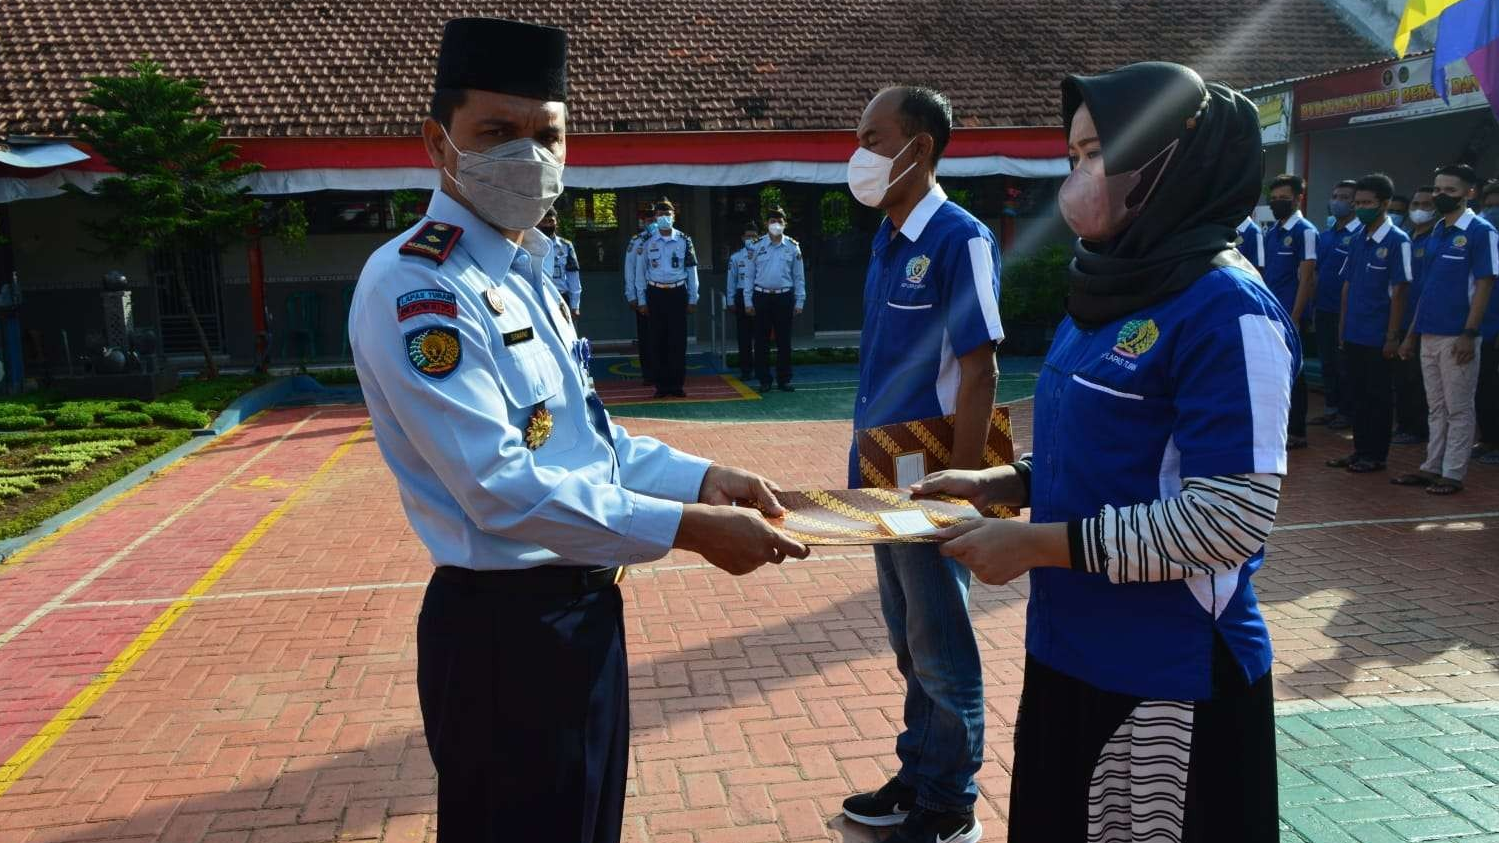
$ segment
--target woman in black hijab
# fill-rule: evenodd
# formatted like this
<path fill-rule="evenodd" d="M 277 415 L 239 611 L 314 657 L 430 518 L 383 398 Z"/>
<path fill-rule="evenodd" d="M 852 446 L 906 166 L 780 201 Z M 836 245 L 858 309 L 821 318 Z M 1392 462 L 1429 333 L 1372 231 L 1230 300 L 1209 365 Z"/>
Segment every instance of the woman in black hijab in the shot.
<path fill-rule="evenodd" d="M 1034 453 L 1016 465 L 979 472 L 944 472 L 925 479 L 915 490 L 1032 508 L 1030 523 L 987 519 L 947 530 L 942 551 L 968 566 L 987 584 L 1030 574 L 1025 680 L 1016 732 L 1009 830 L 1014 843 L 1106 841 L 1274 841 L 1278 840 L 1270 641 L 1251 585 L 1274 521 L 1283 474 L 1291 382 L 1301 363 L 1298 338 L 1289 318 L 1234 246 L 1237 228 L 1259 197 L 1261 142 L 1256 108 L 1241 95 L 1176 64 L 1146 63 L 1063 82 L 1063 115 L 1074 169 L 1058 195 L 1063 216 L 1077 233 L 1068 310 L 1044 366 L 1034 404 Z"/>

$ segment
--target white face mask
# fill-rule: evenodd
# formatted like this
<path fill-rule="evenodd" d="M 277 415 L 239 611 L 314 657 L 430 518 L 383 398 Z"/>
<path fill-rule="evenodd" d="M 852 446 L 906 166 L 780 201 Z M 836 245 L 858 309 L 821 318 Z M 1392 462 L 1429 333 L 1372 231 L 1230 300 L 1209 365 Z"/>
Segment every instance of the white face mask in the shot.
<path fill-rule="evenodd" d="M 1431 210 L 1419 209 L 1413 209 L 1409 211 L 1409 218 L 1412 223 L 1419 226 L 1429 224 L 1435 217 L 1435 212 Z"/>
<path fill-rule="evenodd" d="M 862 147 L 858 148 L 849 161 L 847 179 L 851 192 L 858 201 L 867 206 L 878 208 L 883 201 L 889 188 L 912 171 L 916 165 L 915 161 L 897 176 L 892 179 L 890 175 L 896 158 L 900 157 L 914 142 L 914 137 L 893 157 L 887 157 Z"/>
<path fill-rule="evenodd" d="M 784 225 L 780 223 L 770 223 L 767 227 L 768 233 L 772 236 L 778 237 L 782 235 L 784 231 Z"/>
<path fill-rule="evenodd" d="M 453 181 L 462 196 L 467 199 L 481 218 L 500 229 L 516 231 L 534 228 L 563 191 L 563 164 L 548 150 L 527 137 L 502 143 L 483 152 L 464 151 L 457 147 L 444 127 L 439 124 L 448 143 L 458 154 L 457 174 L 442 169 Z"/>

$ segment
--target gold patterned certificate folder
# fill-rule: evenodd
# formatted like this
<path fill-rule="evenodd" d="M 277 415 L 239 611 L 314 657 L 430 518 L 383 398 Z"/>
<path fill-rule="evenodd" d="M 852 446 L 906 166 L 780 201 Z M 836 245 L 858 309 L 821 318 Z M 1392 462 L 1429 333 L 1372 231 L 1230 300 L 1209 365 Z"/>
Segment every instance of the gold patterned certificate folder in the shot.
<path fill-rule="evenodd" d="M 788 513 L 784 518 L 772 519 L 774 525 L 793 539 L 812 546 L 850 546 L 895 543 L 928 543 L 937 541 L 932 534 L 941 528 L 981 517 L 980 513 L 964 500 L 943 497 L 912 500 L 909 492 L 883 489 L 780 492 L 776 496 Z"/>
<path fill-rule="evenodd" d="M 881 426 L 855 431 L 862 487 L 905 490 L 928 474 L 950 468 L 955 416 L 946 416 Z M 983 466 L 990 467 L 1010 464 L 1015 460 L 1008 407 L 996 406 L 993 410 L 983 456 Z M 984 515 L 1003 518 L 1014 517 L 1017 513 L 1005 507 L 992 506 Z"/>

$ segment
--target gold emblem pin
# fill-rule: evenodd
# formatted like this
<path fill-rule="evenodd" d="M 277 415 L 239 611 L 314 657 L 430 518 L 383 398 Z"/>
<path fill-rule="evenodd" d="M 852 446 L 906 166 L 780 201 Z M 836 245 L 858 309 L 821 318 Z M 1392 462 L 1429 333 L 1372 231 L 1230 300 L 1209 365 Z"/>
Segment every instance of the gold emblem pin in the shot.
<path fill-rule="evenodd" d="M 550 411 L 545 408 L 544 404 L 538 404 L 532 414 L 524 436 L 528 449 L 535 451 L 544 445 L 549 439 L 553 431 L 554 420 Z"/>
<path fill-rule="evenodd" d="M 485 299 L 491 310 L 497 315 L 503 315 L 505 312 L 505 304 L 498 287 L 491 287 L 485 291 Z"/>
<path fill-rule="evenodd" d="M 567 322 L 572 322 L 571 310 L 566 300 L 564 299 L 559 302 L 559 307 L 563 320 Z"/>

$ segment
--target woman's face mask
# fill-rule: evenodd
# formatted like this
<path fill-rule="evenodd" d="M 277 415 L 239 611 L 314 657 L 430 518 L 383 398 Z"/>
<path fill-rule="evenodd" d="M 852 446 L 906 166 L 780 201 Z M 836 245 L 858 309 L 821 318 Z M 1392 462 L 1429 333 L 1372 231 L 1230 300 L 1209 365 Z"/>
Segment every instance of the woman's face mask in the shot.
<path fill-rule="evenodd" d="M 1174 141 L 1138 169 L 1111 175 L 1104 172 L 1104 160 L 1101 154 L 1080 159 L 1061 187 L 1058 198 L 1061 214 L 1068 225 L 1081 239 L 1091 242 L 1107 242 L 1122 232 L 1148 202 L 1180 142 Z M 1144 196 L 1133 206 L 1127 201 L 1136 191 L 1147 173 L 1151 173 L 1152 181 Z"/>
<path fill-rule="evenodd" d="M 461 150 L 452 140 L 446 129 L 439 124 L 445 139 L 458 155 L 457 174 L 444 169 L 462 195 L 481 218 L 500 229 L 515 231 L 534 228 L 563 191 L 563 166 L 549 150 L 529 138 L 521 138 L 502 143 L 482 152 Z"/>

